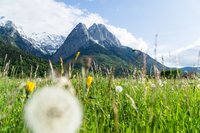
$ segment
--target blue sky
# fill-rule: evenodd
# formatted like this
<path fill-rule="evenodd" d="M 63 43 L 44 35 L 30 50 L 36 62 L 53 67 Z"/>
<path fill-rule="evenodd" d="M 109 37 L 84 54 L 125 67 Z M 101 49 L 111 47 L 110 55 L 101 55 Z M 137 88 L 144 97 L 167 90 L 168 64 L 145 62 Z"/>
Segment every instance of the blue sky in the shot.
<path fill-rule="evenodd" d="M 200 25 L 199 27 L 200 21 L 200 1 L 196 0 L 153 0 L 149 1 L 145 0 L 89 0 L 62 0 L 67 4 L 75 6 L 93 12 L 100 14 L 104 18 L 108 20 L 111 24 L 116 26 L 125 28 L 137 37 L 141 37 L 145 39 L 148 43 L 154 42 L 154 38 L 155 34 L 159 34 L 159 41 L 163 41 L 163 43 L 172 43 L 178 45 L 189 43 L 200 37 Z"/>
<path fill-rule="evenodd" d="M 104 18 L 108 20 L 111 24 L 116 26 L 126 28 L 130 32 L 136 37 L 140 37 L 144 39 L 148 43 L 149 47 L 148 52 L 152 55 L 153 48 L 155 38 L 155 34 L 158 34 L 158 50 L 159 54 L 165 53 L 166 54 L 170 52 L 173 53 L 174 50 L 180 49 L 189 45 L 193 45 L 200 37 L 200 2 L 199 0 L 137 0 L 78 0 L 62 0 L 67 4 L 71 5 L 94 12 L 100 14 Z M 179 64 L 184 66 L 192 65 L 196 65 L 195 59 L 190 59 L 183 61 Z M 198 55 L 198 51 L 193 51 L 197 53 L 190 53 L 193 54 L 197 54 L 194 57 Z M 175 61 L 171 65 L 175 65 Z M 193 60 L 193 62 L 189 62 L 189 60 Z"/>
<path fill-rule="evenodd" d="M 154 50 L 155 34 L 158 34 L 158 39 L 157 58 L 160 62 L 163 55 L 166 66 L 197 66 L 198 53 L 200 49 L 200 1 L 198 0 L 41 0 L 0 0 L 0 16 L 4 16 L 8 19 L 13 21 L 17 26 L 21 26 L 27 35 L 31 35 L 33 33 L 39 33 L 44 32 L 67 36 L 75 26 L 80 22 L 85 23 L 87 27 L 91 26 L 94 23 L 102 23 L 125 45 L 135 49 L 141 49 L 154 57 Z"/>

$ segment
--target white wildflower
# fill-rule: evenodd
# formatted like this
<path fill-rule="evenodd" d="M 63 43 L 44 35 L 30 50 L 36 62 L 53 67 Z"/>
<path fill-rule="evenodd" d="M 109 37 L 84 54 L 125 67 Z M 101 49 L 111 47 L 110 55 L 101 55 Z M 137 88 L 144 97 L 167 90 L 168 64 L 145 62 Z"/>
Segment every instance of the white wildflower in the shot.
<path fill-rule="evenodd" d="M 27 104 L 25 105 L 24 114 L 25 120 L 28 127 L 35 133 L 75 133 L 80 126 L 81 125 L 82 117 L 82 110 L 79 102 L 76 97 L 69 92 L 69 91 L 65 90 L 62 88 L 49 87 L 45 87 L 34 94 L 32 98 L 28 100 Z"/>
<path fill-rule="evenodd" d="M 200 84 L 199 85 L 198 83 L 197 88 L 200 88 Z"/>
<path fill-rule="evenodd" d="M 156 88 L 156 85 L 152 83 L 151 86 L 151 88 Z"/>
<path fill-rule="evenodd" d="M 119 93 L 123 91 L 123 88 L 120 86 L 116 86 L 115 90 L 117 91 L 115 92 L 119 92 Z"/>

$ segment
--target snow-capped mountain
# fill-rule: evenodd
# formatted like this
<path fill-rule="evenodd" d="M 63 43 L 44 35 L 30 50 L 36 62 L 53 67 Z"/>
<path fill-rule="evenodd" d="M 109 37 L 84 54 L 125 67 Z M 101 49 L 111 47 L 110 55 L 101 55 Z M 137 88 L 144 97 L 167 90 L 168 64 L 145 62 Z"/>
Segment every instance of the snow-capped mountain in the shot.
<path fill-rule="evenodd" d="M 100 66 L 102 63 L 106 66 L 112 65 L 120 66 L 124 66 L 126 67 L 132 64 L 138 68 L 141 68 L 143 65 L 143 61 L 145 53 L 137 50 L 134 50 L 128 47 L 122 45 L 118 39 L 102 24 L 94 24 L 87 29 L 84 23 L 79 23 L 71 32 L 66 38 L 62 36 L 58 35 L 43 33 L 38 34 L 34 33 L 28 36 L 24 33 L 22 27 L 16 26 L 12 21 L 8 20 L 4 17 L 0 17 L 0 41 L 5 45 L 11 45 L 17 47 L 25 52 L 29 53 L 38 57 L 49 59 L 49 58 L 58 63 L 61 56 L 65 60 L 71 60 L 78 51 L 82 52 L 80 56 L 92 56 L 97 61 Z M 147 64 L 147 68 L 148 72 L 151 72 L 155 62 L 150 56 L 146 55 Z M 164 67 L 161 63 L 157 63 L 158 68 L 163 69 Z"/>
<path fill-rule="evenodd" d="M 50 34 L 44 33 L 46 32 L 40 33 L 32 33 L 31 36 L 27 36 L 24 32 L 22 27 L 17 26 L 11 21 L 6 18 L 7 17 L 1 16 L 0 19 L 0 27 L 8 29 L 11 29 L 6 31 L 8 32 L 12 32 L 8 34 L 12 37 L 14 37 L 15 33 L 18 33 L 26 42 L 31 43 L 33 48 L 39 50 L 37 51 L 41 51 L 44 55 L 45 56 L 49 56 L 56 52 L 56 51 L 63 43 L 65 39 L 65 37 L 60 35 Z"/>
<path fill-rule="evenodd" d="M 152 69 L 154 65 L 155 62 L 156 61 L 146 54 L 138 50 L 134 50 L 128 47 L 122 45 L 120 42 L 104 25 L 100 24 L 93 24 L 88 30 L 85 25 L 86 24 L 80 23 L 72 30 L 72 31 L 61 46 L 56 52 L 56 53 L 52 55 L 52 60 L 56 62 L 59 62 L 60 57 L 62 57 L 64 61 L 69 61 L 73 58 L 78 51 L 82 54 L 79 56 L 89 56 L 93 57 L 93 58 L 98 65 L 112 66 L 119 67 L 123 66 L 126 67 L 130 65 L 131 64 L 138 68 L 142 68 L 143 66 L 144 55 L 145 55 L 147 64 L 147 71 L 149 74 L 153 71 Z M 157 68 L 158 66 L 159 70 L 164 68 L 163 64 L 157 63 Z"/>
<path fill-rule="evenodd" d="M 15 36 L 14 35 L 17 31 L 17 27 L 15 25 L 12 21 L 8 20 L 3 16 L 1 17 L 0 18 L 0 27 L 5 27 L 5 28 L 10 30 L 8 31 L 11 36 Z"/>
<path fill-rule="evenodd" d="M 65 37 L 60 35 L 53 34 L 49 34 L 45 32 L 41 33 L 32 33 L 30 37 L 31 39 L 30 41 L 33 43 L 42 50 L 45 55 L 51 55 L 56 52 L 57 49 L 64 43 L 65 39 Z"/>
<path fill-rule="evenodd" d="M 44 58 L 44 54 L 39 50 L 39 47 L 38 47 L 29 41 L 27 36 L 24 33 L 22 29 L 22 28 L 16 26 L 12 21 L 8 20 L 4 17 L 0 17 L 0 37 L 3 42 L 7 45 L 9 45 L 9 44 L 18 48 L 28 53 L 30 53 L 36 56 Z"/>

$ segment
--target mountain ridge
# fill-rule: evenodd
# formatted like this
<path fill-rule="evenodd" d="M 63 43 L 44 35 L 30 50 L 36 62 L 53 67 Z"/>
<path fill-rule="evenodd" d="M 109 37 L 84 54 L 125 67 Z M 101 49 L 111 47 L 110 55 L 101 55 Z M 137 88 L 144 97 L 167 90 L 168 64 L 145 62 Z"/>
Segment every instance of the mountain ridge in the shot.
<path fill-rule="evenodd" d="M 17 26 L 11 21 L 6 18 L 7 17 L 2 16 L 1 18 L 0 16 L 0 24 L 1 32 L 0 36 L 2 36 L 3 33 L 1 31 L 5 30 L 6 29 L 12 29 L 12 33 L 6 35 L 6 37 L 4 35 L 4 38 L 8 37 L 13 38 L 15 41 L 14 34 L 16 33 L 22 38 L 27 45 L 31 45 L 32 46 L 32 50 L 40 52 L 40 53 L 39 57 L 46 58 L 47 58 L 52 55 L 52 54 L 56 52 L 56 51 L 63 43 L 65 39 L 65 37 L 61 35 L 50 34 L 44 33 L 46 32 L 40 33 L 32 33 L 31 35 L 27 36 L 24 32 L 22 27 L 18 26 Z M 30 50 L 22 49 L 25 50 L 27 52 L 31 52 L 31 48 Z M 35 54 L 33 53 L 32 53 L 33 55 Z M 19 43 L 18 45 L 20 45 Z"/>
<path fill-rule="evenodd" d="M 86 56 L 90 56 L 100 65 L 104 64 L 104 66 L 127 67 L 130 65 L 132 65 L 137 68 L 142 69 L 142 68 L 144 64 L 144 57 L 146 57 L 147 69 L 148 74 L 153 73 L 153 68 L 154 64 L 156 61 L 148 55 L 138 50 L 134 50 L 128 47 L 122 45 L 120 42 L 105 26 L 101 25 L 94 24 L 90 27 L 87 29 L 85 25 L 81 23 L 79 23 L 72 31 L 66 39 L 62 46 L 61 46 L 51 58 L 53 60 L 58 63 L 61 56 L 65 61 L 69 61 L 74 57 L 77 52 L 81 52 L 81 57 Z M 166 67 L 158 62 L 157 61 L 157 66 L 159 70 L 162 70 L 166 68 Z M 103 27 L 102 29 L 100 28 Z"/>
<path fill-rule="evenodd" d="M 91 26 L 88 29 L 85 24 L 81 23 L 77 24 L 76 26 L 66 38 L 63 42 L 63 44 L 58 44 L 60 45 L 54 44 L 56 49 L 52 49 L 54 50 L 51 54 L 47 54 L 48 52 L 47 48 L 42 44 L 37 44 L 33 42 L 37 39 L 27 37 L 21 28 L 17 28 L 11 21 L 7 21 L 7 23 L 11 23 L 11 31 L 8 30 L 6 36 L 2 31 L 6 30 L 5 26 L 0 25 L 0 38 L 5 38 L 3 39 L 12 42 L 9 44 L 12 44 L 20 49 L 21 49 L 38 57 L 52 60 L 58 63 L 61 56 L 65 62 L 71 60 L 76 53 L 76 52 L 80 51 L 82 56 L 91 56 L 95 60 L 96 60 L 99 65 L 103 64 L 109 67 L 113 65 L 116 67 L 127 67 L 132 65 L 140 69 L 144 66 L 144 56 L 146 57 L 148 73 L 152 73 L 155 60 L 148 55 L 138 50 L 135 50 L 128 47 L 122 45 L 115 35 L 108 30 L 105 25 L 95 23 Z M 157 62 L 158 70 L 162 70 L 167 67 Z M 47 37 L 50 38 L 52 37 Z"/>

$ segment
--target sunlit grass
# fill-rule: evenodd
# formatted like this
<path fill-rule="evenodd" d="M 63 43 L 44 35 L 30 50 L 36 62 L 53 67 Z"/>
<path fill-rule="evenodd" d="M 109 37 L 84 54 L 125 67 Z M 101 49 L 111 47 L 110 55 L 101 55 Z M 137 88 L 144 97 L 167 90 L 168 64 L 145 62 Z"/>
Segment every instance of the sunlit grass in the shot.
<path fill-rule="evenodd" d="M 198 80 L 190 80 L 182 79 L 170 80 L 162 79 L 161 82 L 154 79 L 142 80 L 133 80 L 131 77 L 127 78 L 109 80 L 109 77 L 105 77 L 97 75 L 94 75 L 88 94 L 83 96 L 83 81 L 81 76 L 78 75 L 71 80 L 76 91 L 76 95 L 82 103 L 84 111 L 83 121 L 81 129 L 78 131 L 81 133 L 106 133 L 119 132 L 123 133 L 144 132 L 187 132 L 200 132 L 200 88 L 198 88 Z M 0 78 L 0 132 L 6 133 L 8 132 L 25 133 L 29 131 L 25 126 L 23 119 L 23 107 L 26 101 L 26 94 L 24 84 L 28 81 L 25 79 L 22 80 L 18 79 Z M 35 92 L 43 86 L 50 85 L 52 84 L 49 80 L 41 79 L 43 80 L 35 80 L 36 86 Z M 120 85 L 124 90 L 121 92 L 116 92 L 115 87 Z M 127 95 L 131 97 L 134 102 L 137 109 L 132 106 L 132 102 Z M 117 117 L 115 112 L 117 109 Z M 117 121 L 118 127 L 116 124 Z"/>

